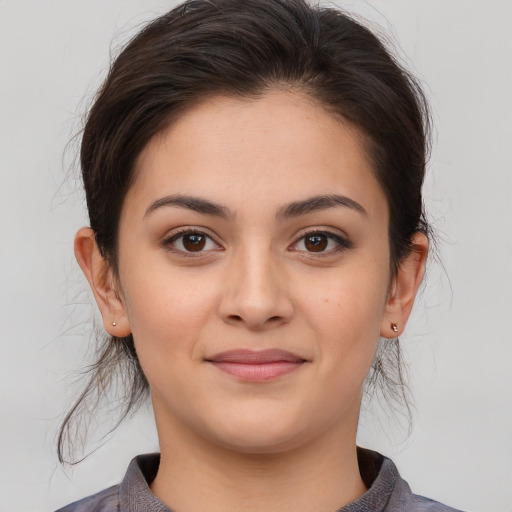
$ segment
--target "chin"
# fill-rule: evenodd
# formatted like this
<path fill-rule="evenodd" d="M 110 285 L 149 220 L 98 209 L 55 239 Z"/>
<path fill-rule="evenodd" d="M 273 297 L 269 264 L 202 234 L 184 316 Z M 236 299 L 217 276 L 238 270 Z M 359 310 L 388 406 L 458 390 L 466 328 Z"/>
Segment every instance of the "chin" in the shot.
<path fill-rule="evenodd" d="M 270 454 L 281 453 L 295 448 L 314 436 L 307 433 L 311 430 L 306 428 L 303 421 L 291 421 L 290 417 L 281 419 L 277 414 L 261 414 L 247 415 L 241 418 L 226 418 L 214 434 L 217 443 L 227 449 L 244 454 Z"/>
<path fill-rule="evenodd" d="M 289 433 L 284 433 L 271 435 L 267 432 L 260 432 L 244 432 L 242 436 L 239 433 L 221 441 L 221 446 L 225 449 L 241 454 L 248 455 L 267 455 L 278 454 L 292 450 L 303 443 L 294 435 Z"/>

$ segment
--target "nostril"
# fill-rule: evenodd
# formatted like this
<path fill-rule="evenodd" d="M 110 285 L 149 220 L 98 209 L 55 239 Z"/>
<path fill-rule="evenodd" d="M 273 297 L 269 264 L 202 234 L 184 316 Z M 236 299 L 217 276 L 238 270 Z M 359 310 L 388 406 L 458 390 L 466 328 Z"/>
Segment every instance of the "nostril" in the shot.
<path fill-rule="evenodd" d="M 244 322 L 244 318 L 242 316 L 233 314 L 234 315 L 230 315 L 227 317 L 229 321 L 236 323 Z M 282 320 L 282 317 L 278 315 L 274 315 L 276 316 L 269 317 L 266 321 L 265 323 L 269 324 L 273 324 L 278 323 Z"/>

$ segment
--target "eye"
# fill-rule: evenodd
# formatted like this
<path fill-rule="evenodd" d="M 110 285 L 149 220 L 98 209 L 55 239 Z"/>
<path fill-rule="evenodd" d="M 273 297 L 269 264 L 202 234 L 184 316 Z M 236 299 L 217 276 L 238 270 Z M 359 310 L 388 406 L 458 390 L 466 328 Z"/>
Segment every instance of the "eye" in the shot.
<path fill-rule="evenodd" d="M 343 250 L 349 248 L 351 245 L 349 241 L 338 235 L 330 232 L 320 231 L 314 231 L 305 234 L 292 245 L 292 250 L 313 253 L 326 253 Z"/>
<path fill-rule="evenodd" d="M 165 240 L 164 245 L 175 252 L 182 253 L 198 253 L 222 249 L 209 235 L 201 231 L 187 229 L 174 234 Z"/>

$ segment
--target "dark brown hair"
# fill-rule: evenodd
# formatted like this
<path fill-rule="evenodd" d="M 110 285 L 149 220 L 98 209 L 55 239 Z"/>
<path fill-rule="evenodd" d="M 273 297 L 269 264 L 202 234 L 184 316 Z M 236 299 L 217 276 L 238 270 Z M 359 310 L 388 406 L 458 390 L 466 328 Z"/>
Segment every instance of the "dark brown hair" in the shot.
<path fill-rule="evenodd" d="M 134 179 L 136 159 L 148 142 L 194 104 L 212 95 L 257 97 L 270 88 L 283 87 L 297 89 L 311 97 L 330 111 L 355 125 L 365 135 L 367 151 L 377 179 L 386 195 L 390 213 L 389 234 L 392 272 L 409 250 L 414 232 L 428 232 L 421 192 L 429 146 L 429 119 L 427 102 L 416 80 L 401 67 L 372 32 L 341 10 L 312 6 L 302 0 L 189 0 L 151 22 L 131 40 L 114 61 L 89 113 L 83 133 L 80 160 L 91 226 L 101 252 L 113 269 L 117 271 L 117 239 L 120 213 L 124 198 Z M 101 344 L 97 362 L 91 368 L 90 381 L 62 424 L 58 442 L 59 460 L 64 461 L 63 451 L 73 418 L 93 396 L 97 397 L 108 389 L 115 373 L 121 372 L 129 388 L 122 420 L 146 394 L 148 385 L 138 361 L 132 337 L 114 338 Z M 373 380 L 386 379 L 385 359 L 379 354 L 373 368 Z M 394 346 L 399 371 L 399 347 L 397 341 Z M 398 386 L 404 384 L 399 373 Z"/>

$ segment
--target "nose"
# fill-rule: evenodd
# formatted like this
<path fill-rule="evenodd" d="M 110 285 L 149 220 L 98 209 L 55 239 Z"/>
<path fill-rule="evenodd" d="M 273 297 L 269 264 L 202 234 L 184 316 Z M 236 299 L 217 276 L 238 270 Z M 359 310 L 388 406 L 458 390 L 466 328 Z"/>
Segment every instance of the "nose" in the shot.
<path fill-rule="evenodd" d="M 262 250 L 258 251 L 245 251 L 234 258 L 227 272 L 223 296 L 220 303 L 219 312 L 225 323 L 242 326 L 255 331 L 270 329 L 289 322 L 293 315 L 293 307 L 291 299 L 288 294 L 282 270 L 269 251 Z"/>

